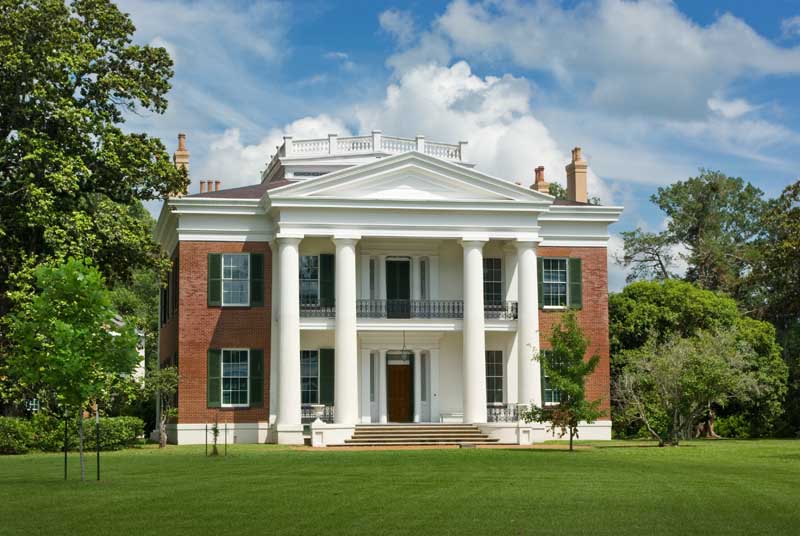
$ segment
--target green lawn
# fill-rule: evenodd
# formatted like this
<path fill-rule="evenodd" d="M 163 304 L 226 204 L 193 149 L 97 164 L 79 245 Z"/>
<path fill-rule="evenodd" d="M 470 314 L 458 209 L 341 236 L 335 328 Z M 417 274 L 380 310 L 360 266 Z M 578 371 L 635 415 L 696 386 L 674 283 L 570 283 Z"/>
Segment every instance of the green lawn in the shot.
<path fill-rule="evenodd" d="M 797 534 L 800 529 L 800 441 L 719 441 L 689 443 L 678 448 L 639 447 L 632 443 L 595 443 L 592 448 L 572 453 L 558 450 L 480 449 L 404 451 L 300 451 L 271 446 L 232 446 L 225 458 L 204 458 L 203 447 L 170 447 L 164 451 L 148 448 L 103 454 L 103 481 L 78 482 L 77 456 L 70 456 L 71 479 L 64 483 L 60 455 L 0 456 L 0 534 L 234 534 L 369 534 L 392 533 L 421 534 L 530 534 L 534 533 L 633 534 Z"/>

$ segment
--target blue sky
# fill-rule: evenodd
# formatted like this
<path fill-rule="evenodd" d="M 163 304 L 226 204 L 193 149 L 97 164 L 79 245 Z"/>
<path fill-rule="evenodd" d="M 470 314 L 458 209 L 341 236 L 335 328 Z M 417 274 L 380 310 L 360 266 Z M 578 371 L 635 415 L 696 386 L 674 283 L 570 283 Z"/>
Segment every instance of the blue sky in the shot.
<path fill-rule="evenodd" d="M 177 131 L 187 132 L 194 192 L 203 178 L 221 179 L 225 188 L 254 183 L 284 133 L 305 136 L 366 133 L 373 129 L 404 136 L 420 134 L 443 142 L 468 139 L 471 158 L 481 170 L 510 180 L 531 183 L 534 166 L 545 165 L 548 180 L 562 182 L 570 147 L 581 145 L 591 167 L 590 190 L 607 204 L 624 204 L 624 219 L 613 227 L 612 251 L 621 248 L 617 232 L 638 226 L 659 231 L 665 219 L 647 200 L 658 187 L 694 175 L 700 166 L 747 179 L 772 196 L 800 175 L 800 3 L 788 0 L 712 2 L 640 0 L 505 2 L 464 0 L 392 2 L 363 1 L 233 2 L 165 0 L 120 0 L 137 25 L 136 41 L 166 46 L 176 62 L 169 111 L 163 116 L 130 116 L 128 128 L 158 135 L 174 151 Z M 617 290 L 623 283 L 624 273 L 613 266 L 610 287 Z"/>

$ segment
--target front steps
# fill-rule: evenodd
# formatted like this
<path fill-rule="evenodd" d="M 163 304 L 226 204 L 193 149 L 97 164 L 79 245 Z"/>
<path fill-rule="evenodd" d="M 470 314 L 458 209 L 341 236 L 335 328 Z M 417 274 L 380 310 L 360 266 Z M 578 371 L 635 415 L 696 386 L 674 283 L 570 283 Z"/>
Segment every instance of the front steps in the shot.
<path fill-rule="evenodd" d="M 497 443 L 499 439 L 490 437 L 482 432 L 476 425 L 462 424 L 376 424 L 356 425 L 352 438 L 345 440 L 345 446 L 418 446 L 429 445 L 492 444 Z"/>

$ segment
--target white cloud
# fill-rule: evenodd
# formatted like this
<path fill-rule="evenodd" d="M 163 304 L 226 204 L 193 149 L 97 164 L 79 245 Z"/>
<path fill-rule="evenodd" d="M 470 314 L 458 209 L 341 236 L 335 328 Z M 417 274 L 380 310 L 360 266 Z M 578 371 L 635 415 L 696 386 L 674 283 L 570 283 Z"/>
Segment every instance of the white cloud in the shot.
<path fill-rule="evenodd" d="M 758 108 L 752 105 L 743 99 L 724 100 L 724 99 L 716 97 L 712 97 L 708 99 L 707 103 L 710 110 L 717 113 L 723 117 L 728 119 L 740 117 Z"/>
<path fill-rule="evenodd" d="M 785 38 L 800 37 L 800 14 L 792 17 L 784 19 L 781 23 L 781 27 L 782 33 Z"/>
<path fill-rule="evenodd" d="M 282 144 L 284 135 L 292 135 L 298 138 L 310 138 L 325 137 L 329 133 L 338 133 L 343 136 L 350 135 L 349 131 L 341 120 L 323 114 L 318 116 L 301 118 L 280 128 L 271 129 L 268 134 L 255 144 L 243 143 L 239 128 L 230 128 L 210 141 L 208 153 L 204 154 L 197 165 L 192 161 L 192 182 L 198 185 L 190 187 L 191 192 L 199 191 L 199 181 L 207 179 L 219 179 L 223 181 L 222 188 L 229 188 L 259 183 L 261 174 L 278 147 Z"/>
<path fill-rule="evenodd" d="M 454 54 L 488 64 L 506 58 L 523 68 L 550 73 L 566 89 L 581 97 L 588 97 L 593 105 L 623 115 L 644 114 L 675 118 L 695 116 L 706 112 L 708 100 L 735 80 L 748 75 L 800 74 L 800 48 L 781 48 L 759 35 L 743 21 L 726 13 L 707 26 L 699 26 L 685 16 L 670 2 L 654 0 L 631 2 L 608 0 L 580 3 L 573 10 L 545 0 L 530 4 L 519 2 L 474 2 L 454 0 L 432 26 L 429 33 L 446 38 Z M 421 40 L 420 49 L 430 48 Z"/>
<path fill-rule="evenodd" d="M 504 179 L 529 185 L 532 181 L 533 169 L 539 165 L 545 166 L 547 181 L 564 183 L 564 167 L 568 161 L 569 149 L 558 145 L 544 124 L 535 117 L 530 107 L 533 88 L 527 80 L 509 75 L 498 77 L 481 77 L 474 75 L 466 62 L 460 62 L 448 67 L 432 64 L 420 65 L 403 73 L 396 82 L 388 86 L 384 100 L 379 103 L 357 107 L 356 115 L 362 131 L 380 127 L 386 132 L 406 136 L 424 134 L 429 139 L 447 142 L 467 140 L 469 160 L 477 164 L 480 170 Z M 589 195 L 598 195 L 605 203 L 611 200 L 610 189 L 593 173 L 589 173 Z"/>
<path fill-rule="evenodd" d="M 382 12 L 379 16 L 379 23 L 382 29 L 393 37 L 400 46 L 404 46 L 412 42 L 414 38 L 415 31 L 413 18 L 410 12 L 393 9 Z"/>

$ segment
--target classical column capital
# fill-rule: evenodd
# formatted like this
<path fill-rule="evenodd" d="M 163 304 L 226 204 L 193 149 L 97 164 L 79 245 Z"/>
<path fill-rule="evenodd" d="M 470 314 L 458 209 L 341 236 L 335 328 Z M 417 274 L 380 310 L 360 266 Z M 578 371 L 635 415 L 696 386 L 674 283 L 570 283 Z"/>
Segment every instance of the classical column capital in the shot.
<path fill-rule="evenodd" d="M 297 245 L 301 242 L 304 237 L 302 234 L 284 233 L 278 233 L 275 237 L 275 239 L 279 245 Z"/>
<path fill-rule="evenodd" d="M 482 249 L 486 242 L 488 242 L 488 238 L 478 237 L 465 237 L 458 241 L 464 248 L 478 248 Z"/>
<path fill-rule="evenodd" d="M 337 245 L 347 246 L 348 245 L 354 245 L 360 240 L 361 236 L 353 234 L 336 234 L 331 237 L 332 242 Z"/>
<path fill-rule="evenodd" d="M 528 249 L 536 249 L 539 241 L 523 239 L 525 240 L 522 240 L 519 239 L 513 242 L 517 250 Z"/>

